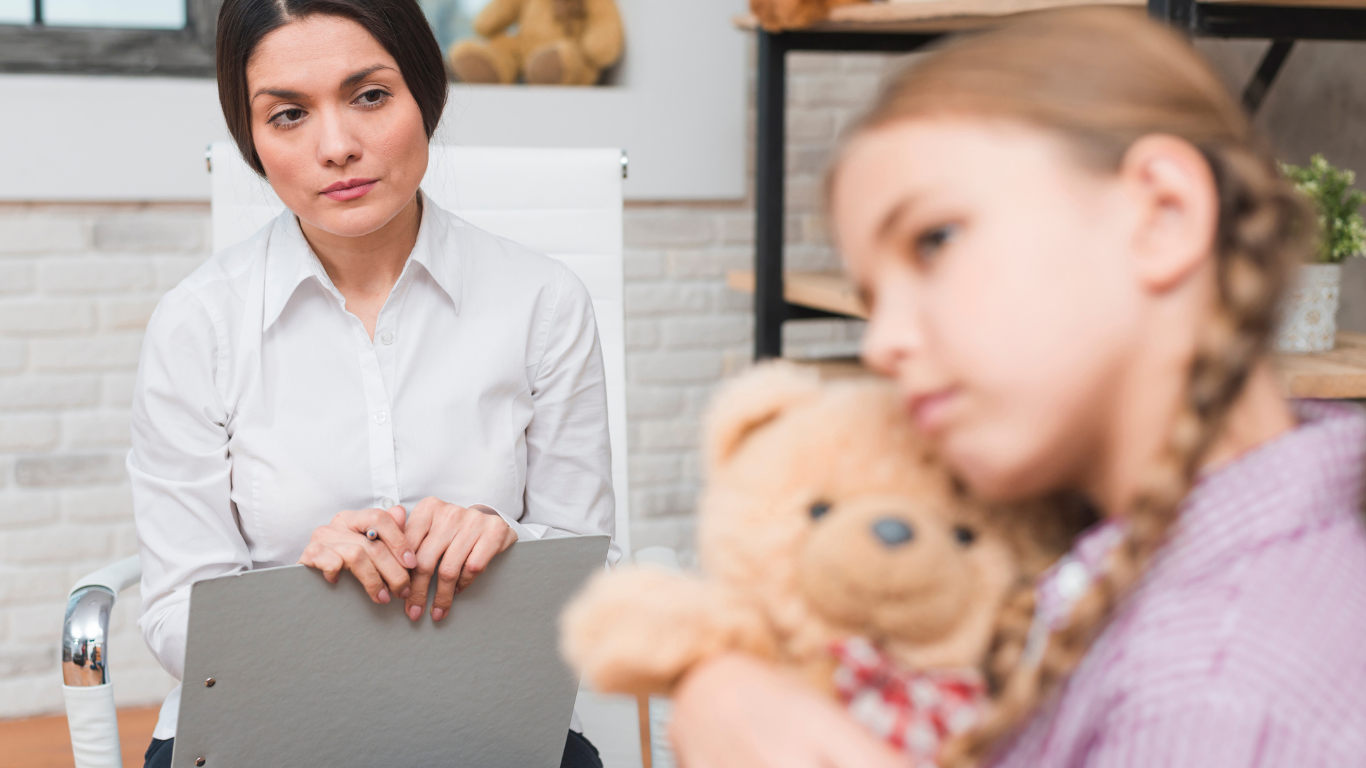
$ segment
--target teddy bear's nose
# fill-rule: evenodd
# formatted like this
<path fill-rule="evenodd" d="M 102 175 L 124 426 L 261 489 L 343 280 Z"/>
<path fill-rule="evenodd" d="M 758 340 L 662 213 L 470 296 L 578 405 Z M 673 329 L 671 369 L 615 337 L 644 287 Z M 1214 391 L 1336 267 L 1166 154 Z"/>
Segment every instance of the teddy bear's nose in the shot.
<path fill-rule="evenodd" d="M 908 524 L 901 520 L 893 518 L 883 518 L 872 524 L 872 530 L 875 536 L 885 545 L 889 547 L 899 546 L 908 542 L 914 538 L 914 531 Z"/>

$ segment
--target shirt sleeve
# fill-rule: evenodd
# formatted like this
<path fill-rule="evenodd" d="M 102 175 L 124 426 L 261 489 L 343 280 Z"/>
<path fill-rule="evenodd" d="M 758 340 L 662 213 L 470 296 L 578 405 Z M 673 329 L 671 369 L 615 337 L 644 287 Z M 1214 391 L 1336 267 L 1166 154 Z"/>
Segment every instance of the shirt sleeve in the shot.
<path fill-rule="evenodd" d="M 615 562 L 622 555 L 615 541 L 615 500 L 612 486 L 605 375 L 590 294 L 574 273 L 562 267 L 547 328 L 544 352 L 534 372 L 531 389 L 534 413 L 526 431 L 527 461 L 524 513 L 519 521 L 510 521 L 520 538 L 596 534 L 613 535 L 608 561 Z"/>
<path fill-rule="evenodd" d="M 184 289 L 175 289 L 162 300 L 149 323 L 143 346 L 132 404 L 131 425 L 132 448 L 127 459 L 142 566 L 142 603 L 138 623 L 149 647 L 167 672 L 180 679 L 183 673 L 190 591 L 193 582 L 250 569 L 249 551 L 236 522 L 231 496 L 231 480 L 226 407 L 214 379 L 220 352 L 225 352 L 226 339 L 221 339 L 203 302 Z"/>
<path fill-rule="evenodd" d="M 1134 696 L 1121 703 L 1106 719 L 1104 732 L 1083 763 L 1086 768 L 1148 768 L 1155 765 L 1170 768 L 1248 768 L 1272 765 L 1320 765 L 1315 761 L 1304 762 L 1305 754 L 1284 755 L 1289 761 L 1268 760 L 1268 751 L 1278 740 L 1275 718 L 1259 696 L 1236 696 L 1221 692 L 1209 692 L 1202 695 L 1185 693 L 1175 696 Z"/>

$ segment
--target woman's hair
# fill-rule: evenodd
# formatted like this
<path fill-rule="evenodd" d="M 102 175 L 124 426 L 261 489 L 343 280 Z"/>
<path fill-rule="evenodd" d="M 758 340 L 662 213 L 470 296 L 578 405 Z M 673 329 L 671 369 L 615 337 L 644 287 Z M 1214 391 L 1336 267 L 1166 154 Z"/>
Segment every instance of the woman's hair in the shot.
<path fill-rule="evenodd" d="M 1185 139 L 1202 153 L 1213 173 L 1219 204 L 1213 255 L 1217 269 L 1217 307 L 1199 335 L 1181 406 L 1159 457 L 1146 474 L 1126 516 L 1126 537 L 1066 621 L 1050 638 L 1038 662 L 1022 663 L 1022 652 L 1033 607 L 1033 590 L 1026 585 L 1005 607 L 986 670 L 993 683 L 993 706 L 981 726 L 951 744 L 942 757 L 946 765 L 974 765 L 990 754 L 1073 671 L 1124 595 L 1134 586 L 1165 539 L 1197 469 L 1254 366 L 1263 358 L 1291 266 L 1307 254 L 1314 235 L 1313 219 L 1300 196 L 1281 177 L 1271 153 L 1208 63 L 1178 34 L 1127 10 L 1087 9 L 1043 13 L 948 43 L 890 83 L 853 135 L 908 119 L 952 115 L 1019 121 L 1060 135 L 1080 163 L 1101 172 L 1117 172 L 1128 147 L 1145 135 L 1162 134 Z"/>
<path fill-rule="evenodd" d="M 264 169 L 254 147 L 251 124 L 251 111 L 246 70 L 256 47 L 266 35 L 294 20 L 317 14 L 330 15 L 351 19 L 367 30 L 394 59 L 421 112 L 426 135 L 430 139 L 439 123 L 448 94 L 447 78 L 441 49 L 425 16 L 415 0 L 224 0 L 217 22 L 216 63 L 219 98 L 228 128 L 246 162 L 259 174 L 264 175 Z"/>

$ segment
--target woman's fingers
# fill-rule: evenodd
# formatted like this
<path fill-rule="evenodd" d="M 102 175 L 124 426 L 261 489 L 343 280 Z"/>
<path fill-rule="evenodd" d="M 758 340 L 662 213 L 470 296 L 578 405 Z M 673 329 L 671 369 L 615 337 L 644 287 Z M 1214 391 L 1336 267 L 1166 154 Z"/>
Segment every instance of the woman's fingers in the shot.
<path fill-rule="evenodd" d="M 437 570 L 437 586 L 433 602 L 432 615 L 433 621 L 439 621 L 447 615 L 452 604 L 456 590 L 456 585 L 471 552 L 480 539 L 481 530 L 474 526 L 465 525 L 458 531 L 444 555 Z"/>
<path fill-rule="evenodd" d="M 416 504 L 408 515 L 404 526 L 405 534 L 409 549 L 415 553 L 419 552 L 435 521 L 441 503 L 432 497 L 427 497 Z"/>
<path fill-rule="evenodd" d="M 340 516 L 345 527 L 368 538 L 368 533 L 373 530 L 398 562 L 403 563 L 405 570 L 417 566 L 414 552 L 408 545 L 402 522 L 392 512 L 397 511 L 402 515 L 402 507 L 397 506 L 387 510 L 372 508 L 363 510 L 343 512 Z"/>
<path fill-rule="evenodd" d="M 361 583 L 374 602 L 386 604 L 392 599 L 391 594 L 386 587 L 385 580 L 373 561 L 371 552 L 363 545 L 349 542 L 338 545 L 335 549 L 345 562 L 346 566 Z"/>
<path fill-rule="evenodd" d="M 411 593 L 406 599 L 405 612 L 411 620 L 419 620 L 426 607 L 432 586 L 431 582 L 443 557 L 458 529 L 458 519 L 447 514 L 437 515 L 438 510 L 425 500 L 415 507 L 409 521 L 409 532 L 420 526 L 423 530 L 423 536 L 416 555 L 417 565 L 411 573 Z"/>
<path fill-rule="evenodd" d="M 516 535 L 500 517 L 493 515 L 485 515 L 485 520 L 481 521 L 484 530 L 479 539 L 475 544 L 466 560 L 455 587 L 457 593 L 465 589 L 487 568 L 493 557 L 505 550 L 516 540 Z"/>
<path fill-rule="evenodd" d="M 333 584 L 337 583 L 341 571 L 345 565 L 341 557 L 333 550 L 318 542 L 311 542 L 305 549 L 298 562 L 321 571 L 328 582 Z"/>

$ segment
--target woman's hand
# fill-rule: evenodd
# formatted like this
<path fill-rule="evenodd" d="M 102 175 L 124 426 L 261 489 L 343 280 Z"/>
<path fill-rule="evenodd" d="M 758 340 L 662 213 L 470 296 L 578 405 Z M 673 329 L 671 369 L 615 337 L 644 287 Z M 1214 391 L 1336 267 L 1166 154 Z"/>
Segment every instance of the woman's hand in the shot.
<path fill-rule="evenodd" d="M 707 661 L 688 674 L 675 692 L 671 735 L 680 764 L 688 768 L 906 768 L 907 761 L 857 724 L 834 702 L 806 686 L 801 681 L 752 658 L 738 654 L 730 654 Z"/>
<path fill-rule="evenodd" d="M 376 603 L 388 604 L 393 594 L 405 599 L 410 593 L 409 569 L 417 565 L 415 554 L 408 545 L 404 532 L 405 510 L 396 506 L 386 511 L 374 508 L 355 511 L 344 511 L 336 515 L 329 524 L 315 529 L 298 562 L 322 571 L 328 582 L 336 583 L 342 570 L 350 570 L 362 584 Z M 378 539 L 371 541 L 366 534 L 370 529 L 378 532 Z"/>
<path fill-rule="evenodd" d="M 429 496 L 417 504 L 408 518 L 405 528 L 408 545 L 416 554 L 416 567 L 412 572 L 411 592 L 406 599 L 406 613 L 414 622 L 422 616 L 433 574 L 437 575 L 437 585 L 431 614 L 434 621 L 440 621 L 449 611 L 455 594 L 469 585 L 488 565 L 494 556 L 505 550 L 517 540 L 517 535 L 500 516 L 475 509 L 461 507 Z"/>

